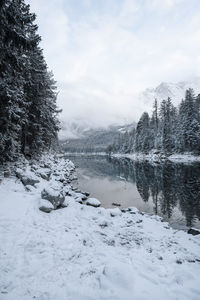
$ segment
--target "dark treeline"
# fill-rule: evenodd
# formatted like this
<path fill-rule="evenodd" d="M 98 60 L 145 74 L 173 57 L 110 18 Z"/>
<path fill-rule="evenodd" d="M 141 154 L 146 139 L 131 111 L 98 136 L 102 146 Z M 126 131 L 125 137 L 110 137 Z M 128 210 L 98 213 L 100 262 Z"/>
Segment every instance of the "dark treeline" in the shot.
<path fill-rule="evenodd" d="M 113 144 L 108 147 L 107 151 L 110 153 L 112 152 L 125 153 L 141 152 L 147 154 L 153 150 L 163 151 L 166 156 L 173 153 L 178 153 L 191 152 L 198 155 L 200 154 L 200 95 L 195 96 L 193 90 L 190 89 L 186 91 L 185 99 L 182 100 L 178 108 L 174 107 L 170 98 L 162 101 L 159 108 L 156 99 L 153 107 L 153 111 L 151 116 L 146 112 L 143 113 L 135 129 L 130 132 L 126 132 L 125 134 L 120 134 L 118 138 Z"/>
<path fill-rule="evenodd" d="M 171 218 L 174 208 L 178 206 L 185 217 L 187 226 L 192 226 L 195 224 L 195 220 L 200 220 L 200 188 L 199 165 L 189 165 L 168 163 L 156 165 L 153 165 L 146 162 L 136 162 L 126 159 L 119 159 L 111 158 L 110 161 L 115 167 L 116 175 L 123 177 L 130 182 L 136 183 L 137 189 L 143 201 L 147 202 L 152 198 L 154 205 L 154 210 L 155 214 L 161 214 L 169 219 Z"/>
<path fill-rule="evenodd" d="M 101 128 L 97 129 L 91 129 L 84 133 L 84 136 L 79 138 L 73 139 L 68 139 L 64 141 L 61 143 L 62 147 L 62 148 L 65 152 L 74 153 L 95 153 L 106 152 L 107 147 L 118 137 L 118 130 L 121 126 L 111 126 L 105 129 Z"/>
<path fill-rule="evenodd" d="M 52 73 L 48 71 L 42 50 L 39 45 L 41 38 L 37 32 L 38 27 L 34 22 L 36 18 L 35 14 L 30 13 L 29 5 L 25 5 L 24 0 L 0 0 L 0 161 L 16 160 L 22 154 L 30 157 L 50 148 L 56 142 L 59 125 L 57 117 L 58 111 L 56 105 L 56 99 L 57 95 L 55 82 Z"/>

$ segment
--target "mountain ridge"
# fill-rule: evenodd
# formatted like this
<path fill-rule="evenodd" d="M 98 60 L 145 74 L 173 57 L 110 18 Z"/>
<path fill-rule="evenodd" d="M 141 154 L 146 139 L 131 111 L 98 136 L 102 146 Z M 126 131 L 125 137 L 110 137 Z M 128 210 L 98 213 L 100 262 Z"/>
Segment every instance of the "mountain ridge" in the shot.
<path fill-rule="evenodd" d="M 170 97 L 174 105 L 178 105 L 184 97 L 185 95 L 185 91 L 190 88 L 192 88 L 196 94 L 200 93 L 200 77 L 196 77 L 192 80 L 188 81 L 181 81 L 176 83 L 170 82 L 162 82 L 157 86 L 154 88 L 148 88 L 139 94 L 139 99 L 144 105 L 148 105 L 152 107 L 152 104 L 155 98 L 160 102 L 161 101 Z"/>

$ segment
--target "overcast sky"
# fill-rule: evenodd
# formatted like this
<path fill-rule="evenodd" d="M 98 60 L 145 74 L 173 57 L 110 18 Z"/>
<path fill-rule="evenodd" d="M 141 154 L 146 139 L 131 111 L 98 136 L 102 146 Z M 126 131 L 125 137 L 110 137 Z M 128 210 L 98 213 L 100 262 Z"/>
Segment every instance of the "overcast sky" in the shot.
<path fill-rule="evenodd" d="M 176 82 L 200 75 L 200 0 L 194 0 L 26 0 L 31 6 L 31 11 L 36 12 L 44 53 L 48 66 L 52 69 L 58 84 L 60 92 L 58 98 L 59 107 L 63 108 L 62 119 L 69 121 L 81 119 L 97 126 L 124 121 L 136 120 L 144 109 L 137 100 L 136 94 L 148 87 L 154 87 L 164 81 Z"/>

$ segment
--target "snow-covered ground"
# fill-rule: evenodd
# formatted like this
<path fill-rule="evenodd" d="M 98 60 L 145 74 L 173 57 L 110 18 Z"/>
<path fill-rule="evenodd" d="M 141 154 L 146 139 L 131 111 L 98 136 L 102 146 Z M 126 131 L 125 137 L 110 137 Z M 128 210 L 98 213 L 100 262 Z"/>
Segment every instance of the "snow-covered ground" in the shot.
<path fill-rule="evenodd" d="M 184 153 L 186 154 L 174 154 L 169 156 L 168 158 L 170 161 L 177 162 L 200 162 L 200 156 L 195 156 L 189 153 Z"/>
<path fill-rule="evenodd" d="M 20 180 L 13 176 L 9 178 L 4 178 L 0 185 L 0 300 L 27 300 L 31 299 L 44 300 L 103 300 L 164 299 L 197 300 L 200 296 L 199 276 L 200 272 L 200 236 L 193 236 L 181 231 L 176 231 L 171 228 L 158 217 L 145 215 L 132 208 L 123 213 L 117 208 L 107 210 L 101 207 L 96 208 L 78 203 L 83 194 L 74 192 L 69 183 L 69 178 L 74 179 L 72 174 L 73 164 L 63 159 L 59 159 L 41 164 L 40 168 L 36 165 L 24 167 L 23 175 L 29 176 L 40 182 L 25 187 Z M 41 192 L 44 188 L 48 191 L 52 189 L 61 190 L 67 194 L 64 204 L 65 208 L 53 210 L 49 213 L 45 213 L 38 209 L 41 204 Z M 52 172 L 49 181 L 41 177 L 48 173 L 48 167 Z M 19 169 L 18 174 L 23 173 Z"/>
<path fill-rule="evenodd" d="M 178 154 L 174 154 L 167 157 L 163 156 L 165 155 L 156 154 L 153 152 L 146 155 L 142 153 L 135 153 L 127 154 L 119 153 L 110 155 L 113 157 L 122 158 L 124 157 L 133 160 L 146 160 L 150 162 L 158 162 L 162 161 L 167 160 L 174 162 L 181 162 L 185 163 L 196 162 L 200 162 L 200 156 L 195 156 L 190 153 Z"/>
<path fill-rule="evenodd" d="M 73 156 L 107 156 L 107 153 L 105 152 L 66 152 L 63 154 L 60 155 L 63 156 L 70 156 L 68 157 Z"/>

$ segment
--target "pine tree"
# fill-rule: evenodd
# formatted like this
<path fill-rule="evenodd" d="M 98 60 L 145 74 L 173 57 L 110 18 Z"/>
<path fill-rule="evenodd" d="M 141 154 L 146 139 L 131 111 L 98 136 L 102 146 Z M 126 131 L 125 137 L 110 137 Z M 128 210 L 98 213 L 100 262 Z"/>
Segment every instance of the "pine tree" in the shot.
<path fill-rule="evenodd" d="M 37 33 L 37 25 L 34 24 L 35 18 L 35 14 L 30 13 L 29 5 L 26 5 L 23 0 L 1 0 L 0 3 L 0 157 L 1 161 L 11 160 L 16 159 L 21 153 L 32 156 L 35 152 L 39 153 L 43 150 L 49 148 L 56 138 L 59 127 L 58 124 L 57 115 L 55 83 L 52 77 L 52 74 L 48 73 L 46 64 L 41 50 L 39 44 L 41 38 Z"/>
<path fill-rule="evenodd" d="M 149 143 L 150 139 L 149 128 L 149 116 L 147 112 L 144 112 L 141 117 L 137 125 L 136 130 L 135 147 L 136 152 L 147 152 L 150 150 Z"/>
<path fill-rule="evenodd" d="M 27 19 L 23 16 L 22 11 L 24 10 L 25 4 L 19 0 L 14 1 L 1 1 L 0 10 L 0 56 L 0 97 L 1 101 L 0 118 L 0 130 L 1 134 L 0 149 L 1 158 L 4 158 L 5 160 L 15 158 L 18 153 L 20 153 L 20 143 L 21 127 L 25 119 L 26 114 L 24 102 L 23 91 L 24 78 L 23 75 L 24 67 L 26 60 L 23 53 L 31 46 L 31 42 L 24 29 Z"/>
<path fill-rule="evenodd" d="M 184 99 L 181 103 L 179 110 L 179 138 L 182 142 L 181 149 L 182 153 L 184 151 L 189 151 L 189 152 L 198 150 L 199 140 L 199 129 L 198 110 L 196 110 L 194 93 L 192 89 L 190 89 L 186 91 L 185 99 Z"/>
<path fill-rule="evenodd" d="M 165 153 L 168 154 L 172 153 L 173 150 L 175 146 L 174 143 L 174 136 L 173 138 L 174 132 L 174 124 L 176 116 L 176 111 L 172 103 L 170 98 L 168 98 L 167 101 L 165 100 L 162 101 L 160 110 L 161 122 L 161 126 L 160 126 L 162 137 L 162 148 Z"/>
<path fill-rule="evenodd" d="M 200 124 L 200 95 L 199 93 L 195 100 L 194 107 L 195 111 L 197 115 L 197 119 Z"/>
<path fill-rule="evenodd" d="M 155 148 L 155 149 L 159 147 L 159 134 L 158 130 L 159 126 L 158 107 L 158 103 L 156 98 L 154 102 L 152 116 L 150 120 L 151 139 L 151 149 Z"/>
<path fill-rule="evenodd" d="M 56 90 L 55 81 L 53 80 L 52 73 L 48 73 L 46 64 L 43 57 L 41 49 L 37 48 L 32 54 L 31 52 L 29 69 L 30 75 L 30 81 L 26 85 L 26 96 L 31 103 L 28 109 L 29 122 L 28 122 L 24 136 L 26 136 L 27 145 L 28 153 L 32 154 L 32 155 L 42 150 L 46 150 L 51 147 L 52 142 L 56 139 L 58 128 L 58 121 L 56 116 L 58 111 L 56 105 Z"/>

